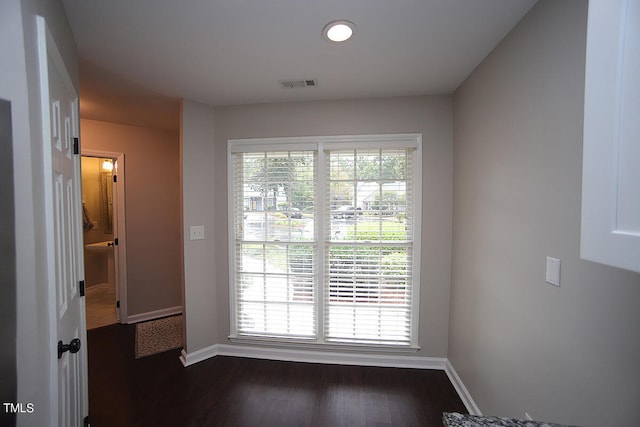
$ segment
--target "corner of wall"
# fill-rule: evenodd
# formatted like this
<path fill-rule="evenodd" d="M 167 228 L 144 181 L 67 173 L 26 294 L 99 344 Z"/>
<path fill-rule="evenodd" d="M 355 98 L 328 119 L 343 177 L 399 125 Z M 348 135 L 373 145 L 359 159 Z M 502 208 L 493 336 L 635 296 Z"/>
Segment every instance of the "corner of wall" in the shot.
<path fill-rule="evenodd" d="M 214 185 L 214 156 L 215 118 L 213 109 L 206 105 L 183 99 L 181 111 L 181 149 L 182 211 L 184 306 L 186 333 L 186 351 L 190 353 L 216 344 L 216 335 L 210 331 L 217 331 L 218 320 L 216 307 L 217 301 L 216 283 L 215 228 L 214 198 L 212 192 Z M 190 226 L 204 226 L 204 240 L 189 240 Z"/>

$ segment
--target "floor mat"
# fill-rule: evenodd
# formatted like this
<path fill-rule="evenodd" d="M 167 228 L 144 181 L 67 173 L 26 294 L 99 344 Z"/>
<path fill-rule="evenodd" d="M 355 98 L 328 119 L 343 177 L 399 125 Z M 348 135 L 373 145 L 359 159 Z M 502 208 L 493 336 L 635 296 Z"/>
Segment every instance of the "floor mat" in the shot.
<path fill-rule="evenodd" d="M 139 358 L 178 348 L 183 346 L 183 320 L 182 315 L 178 315 L 135 324 L 136 326 L 136 334 L 135 357 Z"/>

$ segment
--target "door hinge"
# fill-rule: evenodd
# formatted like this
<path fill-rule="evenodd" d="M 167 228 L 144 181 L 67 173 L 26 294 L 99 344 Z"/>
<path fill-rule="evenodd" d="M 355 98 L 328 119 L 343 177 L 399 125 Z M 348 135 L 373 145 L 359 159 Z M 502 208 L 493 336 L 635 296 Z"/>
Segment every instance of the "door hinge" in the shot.
<path fill-rule="evenodd" d="M 116 183 L 117 183 L 117 175 L 113 175 L 113 182 Z"/>
<path fill-rule="evenodd" d="M 118 242 L 118 238 L 115 238 L 114 241 L 114 245 L 118 246 L 116 245 L 120 244 Z"/>
<path fill-rule="evenodd" d="M 87 416 L 85 416 L 83 422 L 83 426 L 85 427 L 89 427 L 90 425 L 89 421 L 89 417 Z"/>
<path fill-rule="evenodd" d="M 79 281 L 79 289 L 80 295 L 81 297 L 85 296 L 85 282 L 86 281 L 83 280 Z"/>
<path fill-rule="evenodd" d="M 79 139 L 78 137 L 74 137 L 73 140 L 73 153 L 77 155 L 78 153 L 79 155 Z"/>
<path fill-rule="evenodd" d="M 120 300 L 116 301 L 116 308 L 120 308 L 120 301 L 118 301 Z"/>

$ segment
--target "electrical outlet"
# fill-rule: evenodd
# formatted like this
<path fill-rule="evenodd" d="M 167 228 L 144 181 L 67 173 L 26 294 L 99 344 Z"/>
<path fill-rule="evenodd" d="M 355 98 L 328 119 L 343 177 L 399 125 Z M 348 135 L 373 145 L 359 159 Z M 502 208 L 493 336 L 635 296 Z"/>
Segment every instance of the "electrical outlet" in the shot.
<path fill-rule="evenodd" d="M 190 240 L 204 240 L 205 236 L 204 235 L 204 226 L 190 226 Z"/>

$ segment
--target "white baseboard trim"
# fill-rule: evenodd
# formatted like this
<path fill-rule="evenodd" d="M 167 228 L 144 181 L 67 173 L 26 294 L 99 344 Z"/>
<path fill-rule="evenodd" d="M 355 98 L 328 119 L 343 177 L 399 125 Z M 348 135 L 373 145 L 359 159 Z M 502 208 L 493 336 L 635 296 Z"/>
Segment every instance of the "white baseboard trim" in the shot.
<path fill-rule="evenodd" d="M 159 310 L 127 316 L 127 323 L 130 324 L 151 320 L 174 315 L 178 314 L 182 314 L 183 310 L 183 306 L 175 306 Z"/>
<path fill-rule="evenodd" d="M 252 346 L 223 344 L 218 346 L 219 355 L 299 362 L 349 365 L 368 366 L 443 370 L 447 359 L 437 358 L 382 354 L 371 354 L 329 351 L 330 352 L 308 350 L 271 348 Z"/>
<path fill-rule="evenodd" d="M 372 354 L 337 352 L 333 351 L 329 352 L 295 349 L 272 348 L 242 345 L 216 344 L 188 354 L 184 349 L 180 359 L 185 367 L 217 355 L 298 362 L 334 364 L 366 366 L 445 370 L 447 358 L 437 358 L 382 354 Z"/>
<path fill-rule="evenodd" d="M 212 345 L 196 351 L 189 353 L 183 348 L 181 352 L 180 361 L 182 362 L 183 366 L 187 367 L 194 364 L 216 356 L 219 354 L 218 349 L 218 345 Z"/>
<path fill-rule="evenodd" d="M 482 416 L 483 415 L 479 408 L 473 399 L 471 395 L 459 376 L 450 361 L 447 359 L 445 366 L 445 371 L 448 375 L 449 379 L 463 402 L 469 414 L 474 415 Z"/>

